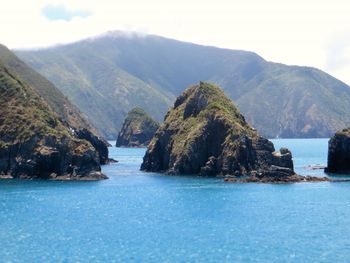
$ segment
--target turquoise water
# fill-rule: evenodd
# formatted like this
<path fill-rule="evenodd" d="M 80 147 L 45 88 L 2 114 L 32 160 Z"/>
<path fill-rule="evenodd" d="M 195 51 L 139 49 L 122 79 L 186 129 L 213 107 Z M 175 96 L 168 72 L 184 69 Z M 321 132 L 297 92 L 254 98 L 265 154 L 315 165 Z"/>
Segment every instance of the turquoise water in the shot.
<path fill-rule="evenodd" d="M 173 177 L 143 173 L 138 170 L 145 149 L 128 149 L 110 148 L 111 156 L 119 159 L 119 163 L 103 167 L 104 172 L 109 176 L 109 180 L 97 182 L 60 182 L 7 180 L 0 182 L 0 262 L 350 262 L 350 183 L 308 183 L 281 185 L 263 184 L 235 184 L 225 183 L 219 179 L 205 179 L 190 177 Z M 299 173 L 308 174 L 323 175 L 322 170 L 310 171 L 303 169 L 309 164 L 326 164 L 327 140 L 275 140 L 277 147 L 286 146 L 293 149 L 296 169 Z"/>

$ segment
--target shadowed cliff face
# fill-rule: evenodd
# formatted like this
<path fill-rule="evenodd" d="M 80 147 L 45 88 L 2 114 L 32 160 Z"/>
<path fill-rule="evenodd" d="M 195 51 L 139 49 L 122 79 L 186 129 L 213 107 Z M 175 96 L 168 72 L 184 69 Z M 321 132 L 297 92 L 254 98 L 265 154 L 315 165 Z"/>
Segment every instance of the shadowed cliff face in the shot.
<path fill-rule="evenodd" d="M 172 174 L 199 174 L 204 176 L 223 175 L 233 175 L 240 176 L 244 175 L 267 176 L 289 176 L 294 175 L 292 157 L 290 151 L 286 149 L 276 152 L 272 143 L 266 139 L 259 136 L 257 132 L 247 124 L 244 118 L 230 100 L 225 95 L 219 87 L 206 83 L 202 83 L 190 87 L 178 97 L 172 109 L 166 114 L 164 122 L 158 130 L 149 145 L 142 164 L 141 169 L 147 171 L 160 171 Z"/>
<path fill-rule="evenodd" d="M 159 124 L 150 117 L 143 109 L 139 108 L 133 108 L 128 114 L 124 122 L 121 130 L 119 133 L 116 143 L 116 147 L 147 147 L 147 146 L 158 128 L 159 128 Z"/>
<path fill-rule="evenodd" d="M 345 129 L 338 132 L 331 138 L 329 142 L 328 155 L 328 164 L 325 172 L 346 174 L 350 174 L 350 129 Z"/>
<path fill-rule="evenodd" d="M 107 177 L 101 173 L 99 155 L 95 148 L 88 141 L 78 139 L 75 135 L 73 130 L 65 126 L 42 98 L 38 96 L 36 92 L 13 72 L 8 69 L 0 63 L 0 177 L 8 178 L 36 178 L 62 180 L 91 180 L 104 179 Z"/>

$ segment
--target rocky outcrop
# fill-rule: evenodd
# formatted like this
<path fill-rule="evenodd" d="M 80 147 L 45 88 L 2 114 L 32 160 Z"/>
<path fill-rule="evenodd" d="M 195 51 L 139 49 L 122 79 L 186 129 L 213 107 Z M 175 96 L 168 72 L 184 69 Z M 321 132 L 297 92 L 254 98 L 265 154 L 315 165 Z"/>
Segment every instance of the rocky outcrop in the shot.
<path fill-rule="evenodd" d="M 67 127 L 60 119 L 43 98 L 39 96 L 35 90 L 16 74 L 0 63 L 0 172 L 1 178 L 26 178 L 30 179 L 34 178 L 60 180 L 95 180 L 108 178 L 101 173 L 100 158 L 98 151 L 86 140 L 79 139 L 71 128 Z"/>
<path fill-rule="evenodd" d="M 0 174 L 5 175 L 9 178 L 30 179 L 74 180 L 91 180 L 108 179 L 105 175 L 101 173 L 99 162 L 98 155 L 94 148 L 86 141 L 71 141 L 69 138 L 45 137 L 34 136 L 25 141 L 0 147 Z"/>
<path fill-rule="evenodd" d="M 230 175 L 236 177 L 246 176 L 253 178 L 284 178 L 295 176 L 291 152 L 287 149 L 275 150 L 272 142 L 260 136 L 257 131 L 250 127 L 231 100 L 227 98 L 220 88 L 209 83 L 199 82 L 201 83 L 190 87 L 181 95 L 177 99 L 173 107 L 166 115 L 164 122 L 158 130 L 149 145 L 141 166 L 141 170 L 163 172 L 170 174 L 199 174 L 203 176 Z"/>
<path fill-rule="evenodd" d="M 328 153 L 328 163 L 325 171 L 331 173 L 350 174 L 350 129 L 345 129 L 338 132 L 331 138 L 329 142 Z"/>
<path fill-rule="evenodd" d="M 99 155 L 99 159 L 101 164 L 107 164 L 111 161 L 110 160 L 108 156 L 108 143 L 104 140 L 92 133 L 90 130 L 86 129 L 81 129 L 83 130 L 79 130 L 75 131 L 76 136 L 80 139 L 86 140 L 91 143 L 91 145 L 95 148 Z"/>
<path fill-rule="evenodd" d="M 133 109 L 128 113 L 126 118 L 123 123 L 121 131 L 119 133 L 116 143 L 116 147 L 147 147 L 147 146 L 155 133 L 159 127 L 159 124 L 154 120 L 142 109 L 137 107 Z"/>

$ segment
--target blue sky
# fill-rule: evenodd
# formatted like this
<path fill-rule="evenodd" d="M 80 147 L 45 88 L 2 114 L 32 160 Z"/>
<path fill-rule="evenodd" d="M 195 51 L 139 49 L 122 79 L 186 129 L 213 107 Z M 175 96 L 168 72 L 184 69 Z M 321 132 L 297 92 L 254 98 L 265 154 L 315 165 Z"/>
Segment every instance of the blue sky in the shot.
<path fill-rule="evenodd" d="M 68 10 L 67 7 L 62 4 L 58 5 L 50 5 L 52 4 L 45 6 L 42 10 L 43 15 L 52 21 L 56 20 L 60 20 L 69 21 L 76 17 L 84 18 L 89 16 L 92 15 L 92 12 L 81 10 Z"/>

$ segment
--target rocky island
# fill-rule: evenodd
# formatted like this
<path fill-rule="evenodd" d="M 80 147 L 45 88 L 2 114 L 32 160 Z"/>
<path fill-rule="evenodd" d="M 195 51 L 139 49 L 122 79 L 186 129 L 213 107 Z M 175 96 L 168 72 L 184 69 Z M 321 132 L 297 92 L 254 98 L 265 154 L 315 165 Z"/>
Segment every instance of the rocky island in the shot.
<path fill-rule="evenodd" d="M 348 128 L 343 130 L 339 131 L 329 140 L 328 155 L 328 163 L 325 171 L 329 173 L 350 174 L 350 128 Z"/>
<path fill-rule="evenodd" d="M 325 178 L 304 177 L 295 174 L 293 167 L 292 154 L 287 148 L 275 151 L 273 143 L 259 135 L 256 130 L 249 126 L 244 117 L 233 103 L 223 92 L 220 88 L 209 83 L 201 82 L 186 89 L 176 100 L 172 109 L 166 114 L 164 122 L 157 131 L 149 145 L 140 170 L 180 175 L 225 176 L 227 181 L 256 182 L 291 182 L 314 181 L 325 181 Z"/>
<path fill-rule="evenodd" d="M 125 119 L 120 132 L 119 133 L 116 143 L 116 147 L 147 147 L 147 146 L 155 133 L 159 127 L 159 124 L 145 112 L 142 108 L 137 107 L 129 111 Z"/>
<path fill-rule="evenodd" d="M 31 179 L 35 178 L 59 180 L 95 180 L 108 178 L 101 171 L 100 163 L 101 163 L 99 151 L 87 140 L 79 138 L 74 129 L 66 124 L 67 122 L 62 121 L 46 100 L 30 85 L 13 70 L 3 64 L 0 59 L 0 172 L 0 178 L 20 178 Z"/>

